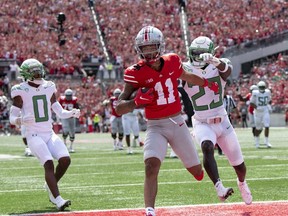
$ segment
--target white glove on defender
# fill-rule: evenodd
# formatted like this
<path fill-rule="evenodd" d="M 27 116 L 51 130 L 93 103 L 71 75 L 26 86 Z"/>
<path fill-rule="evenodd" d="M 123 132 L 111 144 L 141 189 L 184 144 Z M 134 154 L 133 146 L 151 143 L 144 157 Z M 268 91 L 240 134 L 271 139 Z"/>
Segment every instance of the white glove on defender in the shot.
<path fill-rule="evenodd" d="M 72 114 L 72 117 L 77 118 L 81 117 L 80 116 L 80 109 L 73 109 L 71 110 Z"/>
<path fill-rule="evenodd" d="M 216 67 L 222 62 L 217 58 L 212 55 L 213 54 L 207 53 L 203 53 L 199 55 L 200 59 L 201 57 L 202 59 L 205 63 L 212 64 Z"/>

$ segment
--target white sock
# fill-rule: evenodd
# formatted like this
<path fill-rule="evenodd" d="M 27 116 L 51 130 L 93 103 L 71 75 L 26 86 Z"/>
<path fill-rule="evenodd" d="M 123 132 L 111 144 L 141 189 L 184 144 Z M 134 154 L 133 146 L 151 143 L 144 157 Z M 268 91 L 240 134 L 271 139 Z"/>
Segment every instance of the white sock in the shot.
<path fill-rule="evenodd" d="M 256 146 L 259 146 L 259 136 L 257 137 L 255 137 L 255 142 Z"/>
<path fill-rule="evenodd" d="M 269 143 L 269 139 L 270 138 L 266 137 L 264 139 L 265 144 L 267 145 Z"/>
<path fill-rule="evenodd" d="M 63 199 L 59 194 L 55 200 L 57 204 L 58 203 L 64 200 Z"/>

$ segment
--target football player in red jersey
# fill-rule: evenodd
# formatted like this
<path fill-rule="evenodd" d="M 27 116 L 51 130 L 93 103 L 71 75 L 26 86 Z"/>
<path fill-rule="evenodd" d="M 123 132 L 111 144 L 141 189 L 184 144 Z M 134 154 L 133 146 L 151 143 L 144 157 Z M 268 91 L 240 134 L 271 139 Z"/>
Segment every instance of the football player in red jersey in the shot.
<path fill-rule="evenodd" d="M 254 139 L 255 137 L 255 133 L 256 127 L 254 119 L 254 107 L 250 105 L 250 101 L 252 94 L 253 90 L 257 90 L 258 89 L 257 85 L 252 85 L 250 88 L 250 92 L 244 97 L 241 96 L 241 92 L 239 86 L 238 89 L 237 94 L 240 101 L 241 101 L 245 102 L 249 104 L 248 109 L 248 115 L 250 123 L 250 125 L 252 128 L 252 132 Z"/>
<path fill-rule="evenodd" d="M 69 152 L 73 153 L 74 152 L 73 145 L 75 138 L 75 126 L 76 128 L 75 118 L 73 117 L 66 119 L 61 119 L 62 125 L 62 129 L 63 133 L 62 134 L 65 145 L 67 145 L 66 140 L 69 134 L 70 143 Z M 66 89 L 64 93 L 64 96 L 60 96 L 59 101 L 59 102 L 63 108 L 64 109 L 69 111 L 75 108 L 75 109 L 79 109 L 79 105 L 77 102 L 77 97 L 75 96 L 73 96 L 73 91 L 70 89 Z"/>
<path fill-rule="evenodd" d="M 122 120 L 122 115 L 118 115 L 115 110 L 116 106 L 116 105 L 118 102 L 118 98 L 121 93 L 121 89 L 117 88 L 113 91 L 113 95 L 114 96 L 110 97 L 109 102 L 111 109 L 110 123 L 111 125 L 111 135 L 113 139 L 114 150 L 123 150 L 123 144 L 122 142 L 124 134 Z M 117 139 L 117 132 L 118 134 L 118 142 Z"/>
<path fill-rule="evenodd" d="M 185 121 L 181 115 L 181 103 L 177 87 L 178 85 L 178 78 L 184 80 L 193 85 L 197 85 L 207 87 L 207 90 L 218 92 L 218 85 L 215 83 L 211 83 L 200 77 L 187 72 L 182 69 L 182 63 L 180 57 L 175 53 L 164 54 L 165 45 L 162 32 L 157 28 L 150 26 L 146 26 L 140 30 L 135 39 L 135 48 L 141 60 L 136 64 L 129 67 L 125 70 L 124 78 L 125 84 L 124 89 L 120 96 L 116 108 L 116 112 L 120 115 L 127 113 L 138 107 L 144 106 L 146 117 L 148 120 L 147 125 L 146 138 L 144 144 L 145 177 L 144 188 L 144 198 L 146 211 L 146 215 L 152 216 L 156 215 L 154 210 L 158 184 L 157 179 L 161 164 L 166 155 L 168 142 L 188 171 L 199 181 L 203 179 L 204 173 L 198 155 L 197 151 Z M 137 89 L 137 94 L 133 100 L 130 95 Z"/>

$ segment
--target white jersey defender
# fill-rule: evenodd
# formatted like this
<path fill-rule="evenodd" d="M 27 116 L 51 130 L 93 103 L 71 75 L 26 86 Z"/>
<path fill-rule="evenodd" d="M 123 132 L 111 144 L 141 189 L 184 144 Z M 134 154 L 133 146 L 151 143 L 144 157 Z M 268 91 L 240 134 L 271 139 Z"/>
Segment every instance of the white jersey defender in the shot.
<path fill-rule="evenodd" d="M 29 127 L 26 127 L 26 133 L 35 131 L 42 132 L 48 132 L 52 130 L 51 106 L 51 102 L 47 102 L 52 96 L 57 91 L 54 82 L 44 80 L 43 84 L 36 88 L 30 86 L 27 82 L 23 82 L 19 84 L 12 87 L 11 92 L 11 97 L 13 98 L 17 96 L 21 96 L 26 102 L 23 103 L 22 114 L 22 118 L 28 117 L 35 117 L 35 122 L 29 124 Z"/>
<path fill-rule="evenodd" d="M 269 89 L 266 89 L 262 92 L 258 90 L 253 90 L 250 102 L 256 105 L 256 109 L 254 109 L 254 118 L 257 130 L 261 130 L 263 127 L 264 126 L 266 128 L 270 126 L 270 112 L 271 92 Z"/>
<path fill-rule="evenodd" d="M 198 144 L 200 144 L 206 140 L 211 140 L 215 146 L 217 142 L 227 157 L 229 161 L 232 166 L 236 166 L 240 164 L 244 161 L 238 140 L 235 132 L 230 122 L 228 117 L 227 112 L 223 104 L 224 86 L 225 88 L 226 83 L 219 74 L 219 71 L 214 65 L 210 64 L 204 69 L 194 67 L 190 62 L 186 62 L 182 64 L 186 71 L 188 71 L 196 75 L 201 76 L 211 81 L 217 82 L 219 86 L 219 92 L 215 93 L 205 88 L 197 86 L 193 86 L 186 83 L 184 86 L 184 88 L 188 95 L 191 99 L 195 113 L 192 119 L 193 121 L 193 133 Z M 229 64 L 230 61 L 226 61 L 226 59 L 221 59 Z"/>

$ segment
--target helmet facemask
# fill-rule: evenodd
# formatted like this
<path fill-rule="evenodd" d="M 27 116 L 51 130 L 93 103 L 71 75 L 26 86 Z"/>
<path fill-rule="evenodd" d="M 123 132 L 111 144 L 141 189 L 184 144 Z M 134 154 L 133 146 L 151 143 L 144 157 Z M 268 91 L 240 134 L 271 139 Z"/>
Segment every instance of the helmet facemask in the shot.
<path fill-rule="evenodd" d="M 73 96 L 73 91 L 71 89 L 67 89 L 66 91 L 65 89 L 65 99 L 69 101 L 72 100 Z"/>
<path fill-rule="evenodd" d="M 153 62 L 157 60 L 161 55 L 160 45 L 159 43 L 157 44 L 153 44 L 149 45 L 139 46 L 139 49 L 138 54 L 139 54 L 141 59 L 143 59 L 147 62 Z"/>
<path fill-rule="evenodd" d="M 259 90 L 259 92 L 264 93 L 266 88 L 266 85 L 264 81 L 260 81 L 257 85 L 257 86 Z"/>
<path fill-rule="evenodd" d="M 200 36 L 193 40 L 189 48 L 189 59 L 192 65 L 197 68 L 201 68 L 207 65 L 207 63 L 203 61 L 203 60 L 204 59 L 200 58 L 200 54 L 207 53 L 214 55 L 215 53 L 214 43 L 207 37 Z"/>
<path fill-rule="evenodd" d="M 43 79 L 45 76 L 45 71 L 42 64 L 37 60 L 35 59 L 27 59 L 21 64 L 20 69 L 20 74 L 24 79 L 26 81 L 31 81 L 37 83 L 42 81 L 42 77 Z"/>
<path fill-rule="evenodd" d="M 158 60 L 165 50 L 165 44 L 162 32 L 158 29 L 154 27 L 150 26 L 149 26 L 142 28 L 138 34 L 137 35 L 135 41 L 135 49 L 141 59 L 142 59 L 148 63 L 153 63 Z"/>

